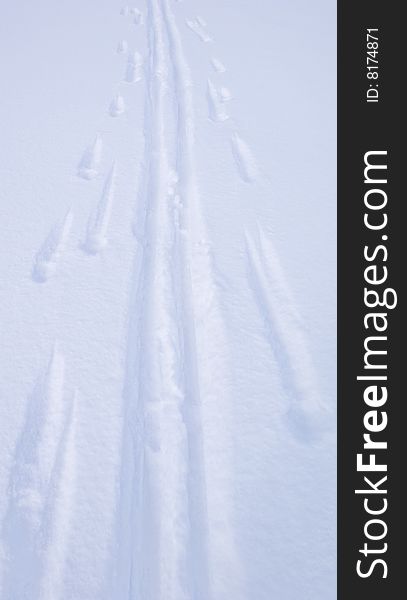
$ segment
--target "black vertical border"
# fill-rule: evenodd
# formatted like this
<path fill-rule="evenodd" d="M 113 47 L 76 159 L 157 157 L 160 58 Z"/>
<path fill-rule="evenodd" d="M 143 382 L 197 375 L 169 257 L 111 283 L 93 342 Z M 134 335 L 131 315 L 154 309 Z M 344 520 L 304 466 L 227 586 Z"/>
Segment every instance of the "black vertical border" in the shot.
<path fill-rule="evenodd" d="M 407 431 L 406 412 L 407 396 L 403 381 L 407 351 L 404 339 L 407 335 L 404 294 L 407 271 L 407 253 L 405 248 L 407 211 L 406 122 L 407 103 L 404 98 L 407 74 L 403 59 L 407 36 L 403 3 L 380 0 L 338 0 L 338 600 L 397 600 L 406 594 L 407 566 L 405 559 L 407 508 Z M 388 252 L 389 286 L 396 288 L 398 295 L 398 308 L 388 312 L 389 320 L 387 350 L 389 399 L 386 406 L 389 422 L 384 436 L 389 446 L 386 456 L 388 464 L 388 509 L 384 517 L 388 526 L 386 561 L 388 565 L 388 578 L 382 579 L 382 569 L 376 569 L 371 577 L 363 579 L 356 574 L 356 561 L 363 556 L 358 552 L 365 542 L 363 527 L 366 520 L 362 498 L 354 493 L 355 488 L 359 488 L 362 477 L 356 470 L 356 454 L 363 449 L 363 415 L 366 409 L 363 402 L 363 385 L 355 379 L 363 370 L 363 343 L 366 333 L 363 323 L 365 311 L 363 303 L 364 269 L 363 249 L 365 244 L 375 244 L 376 236 L 368 233 L 363 223 L 365 187 L 363 177 L 364 153 L 371 150 L 388 150 L 388 162 Z M 366 103 L 366 91 L 369 84 L 366 74 L 366 28 L 379 28 L 379 103 Z"/>

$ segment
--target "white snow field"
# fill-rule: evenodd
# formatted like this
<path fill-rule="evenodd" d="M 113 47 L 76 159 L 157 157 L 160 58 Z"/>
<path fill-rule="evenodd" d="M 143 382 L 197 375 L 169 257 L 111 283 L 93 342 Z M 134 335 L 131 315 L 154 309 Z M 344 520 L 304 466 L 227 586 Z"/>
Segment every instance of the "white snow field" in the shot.
<path fill-rule="evenodd" d="M 146 0 L 127 5 L 117 0 L 0 1 L 1 10 L 0 275 L 0 600 L 333 600 L 336 596 L 335 403 L 336 373 L 335 236 L 336 8 L 333 0 Z"/>

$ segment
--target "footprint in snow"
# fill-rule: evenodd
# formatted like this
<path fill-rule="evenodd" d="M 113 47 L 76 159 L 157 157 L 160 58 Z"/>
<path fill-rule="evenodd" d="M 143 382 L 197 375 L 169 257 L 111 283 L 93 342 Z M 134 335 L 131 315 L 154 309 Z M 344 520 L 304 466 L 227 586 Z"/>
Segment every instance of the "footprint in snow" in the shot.
<path fill-rule="evenodd" d="M 33 280 L 40 283 L 46 282 L 49 278 L 53 276 L 56 271 L 58 261 L 63 250 L 70 232 L 73 220 L 73 215 L 71 210 L 69 210 L 62 221 L 58 223 L 53 227 L 36 256 L 33 268 L 32 275 Z"/>
<path fill-rule="evenodd" d="M 85 151 L 83 155 L 80 163 L 78 169 L 78 176 L 85 179 L 89 180 L 95 178 L 98 173 L 98 169 L 101 158 L 103 145 L 100 135 L 97 135 L 92 145 L 88 146 Z"/>
<path fill-rule="evenodd" d="M 231 146 L 234 159 L 239 175 L 244 182 L 249 183 L 253 183 L 256 179 L 258 175 L 258 169 L 256 161 L 250 148 L 244 140 L 235 132 L 231 139 Z"/>
<path fill-rule="evenodd" d="M 221 61 L 216 58 L 212 58 L 211 62 L 212 66 L 216 73 L 222 73 L 226 72 L 226 68 Z"/>
<path fill-rule="evenodd" d="M 221 92 L 218 92 L 212 81 L 208 79 L 207 90 L 207 96 L 209 113 L 209 117 L 212 121 L 217 122 L 223 122 L 229 118 L 225 105 L 225 101 L 222 96 Z M 226 93 L 228 92 L 225 87 Z"/>
<path fill-rule="evenodd" d="M 114 192 L 116 176 L 116 164 L 114 162 L 104 184 L 104 186 L 101 198 L 97 206 L 89 218 L 86 241 L 83 245 L 83 250 L 89 254 L 98 254 L 107 244 L 107 233 L 110 220 L 114 196 Z"/>
<path fill-rule="evenodd" d="M 118 45 L 117 48 L 117 53 L 119 54 L 123 54 L 127 53 L 128 49 L 128 44 L 126 40 L 121 40 Z"/>
<path fill-rule="evenodd" d="M 230 101 L 233 97 L 232 94 L 229 89 L 225 87 L 221 87 L 219 91 L 219 97 L 220 101 L 225 103 L 226 102 Z"/>
<path fill-rule="evenodd" d="M 134 52 L 133 54 L 129 55 L 127 64 L 126 68 L 125 79 L 124 77 L 125 82 L 130 83 L 134 83 L 140 81 L 142 77 L 143 59 L 140 53 Z"/>
<path fill-rule="evenodd" d="M 187 19 L 186 22 L 187 26 L 200 38 L 202 42 L 207 43 L 213 41 L 209 35 L 206 30 L 206 23 L 201 17 L 197 16 L 196 18 L 191 20 Z"/>
<path fill-rule="evenodd" d="M 109 108 L 109 112 L 110 116 L 115 117 L 117 117 L 124 113 L 125 109 L 125 105 L 124 98 L 119 94 L 117 94 L 113 99 L 110 104 Z"/>
<path fill-rule="evenodd" d="M 130 14 L 134 17 L 133 20 L 134 25 L 141 25 L 143 22 L 143 14 L 139 9 L 134 7 L 130 10 Z"/>

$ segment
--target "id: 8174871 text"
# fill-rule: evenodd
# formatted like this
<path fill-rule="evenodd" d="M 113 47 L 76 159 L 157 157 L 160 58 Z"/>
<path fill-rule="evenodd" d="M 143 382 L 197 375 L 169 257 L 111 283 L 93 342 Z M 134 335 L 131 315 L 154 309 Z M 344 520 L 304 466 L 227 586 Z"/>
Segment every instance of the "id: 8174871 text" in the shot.
<path fill-rule="evenodd" d="M 370 28 L 366 30 L 366 75 L 368 82 L 368 87 L 366 97 L 367 102 L 379 102 L 379 30 Z"/>

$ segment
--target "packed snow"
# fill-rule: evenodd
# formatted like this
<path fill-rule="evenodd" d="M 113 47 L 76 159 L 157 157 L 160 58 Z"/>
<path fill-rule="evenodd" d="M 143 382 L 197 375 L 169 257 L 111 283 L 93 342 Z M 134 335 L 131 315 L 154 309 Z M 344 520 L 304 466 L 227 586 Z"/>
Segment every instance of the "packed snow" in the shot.
<path fill-rule="evenodd" d="M 335 413 L 336 281 L 335 264 L 335 5 L 334 1 L 146 0 L 133 6 L 114 0 L 24 1 L 3 5 L 1 55 L 3 133 L 0 148 L 0 221 L 2 225 L 0 269 L 1 343 L 0 418 L 0 599 L 5 600 L 332 600 L 336 597 Z"/>

